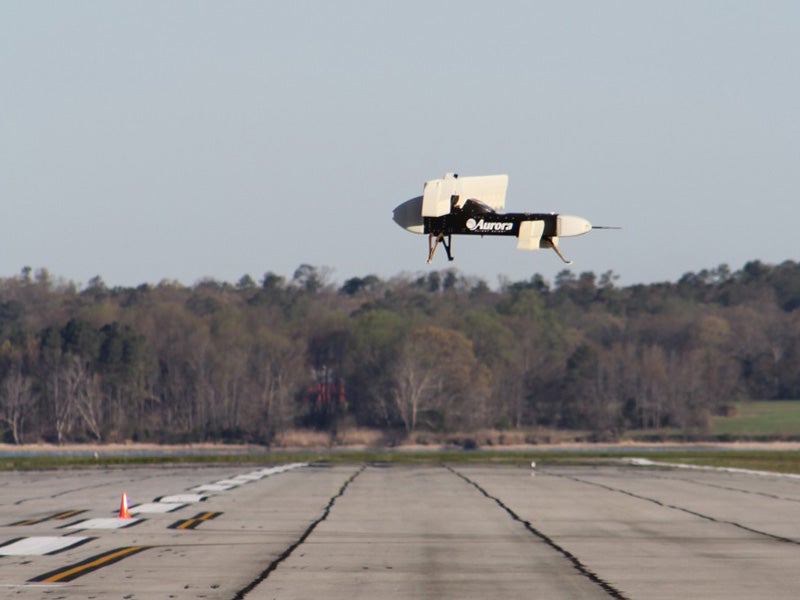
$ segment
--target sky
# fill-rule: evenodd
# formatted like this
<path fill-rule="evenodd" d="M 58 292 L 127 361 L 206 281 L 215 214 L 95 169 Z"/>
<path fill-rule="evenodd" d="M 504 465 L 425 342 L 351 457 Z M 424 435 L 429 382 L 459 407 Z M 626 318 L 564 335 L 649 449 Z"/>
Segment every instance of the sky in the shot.
<path fill-rule="evenodd" d="M 496 286 L 499 280 L 523 281 L 538 273 L 551 281 L 561 270 L 617 274 L 619 286 L 676 280 L 684 274 L 727 264 L 734 271 L 753 259 L 771 264 L 800 259 L 796 229 L 800 213 L 800 3 L 792 1 L 487 1 L 397 0 L 169 2 L 0 0 L 0 277 L 12 277 L 27 265 L 83 286 L 98 274 L 108 285 L 133 286 L 169 279 L 191 285 L 205 277 L 234 283 L 247 273 L 257 281 L 268 271 L 290 278 L 301 263 L 324 269 L 333 283 L 373 274 L 383 278 L 449 268 Z M 393 207 L 421 193 L 424 182 L 450 171 L 464 175 L 509 174 L 506 211 L 579 214 L 595 224 L 623 227 L 561 240 L 561 251 L 575 262 L 567 268 L 552 251 L 517 252 L 513 238 L 454 237 L 452 264 L 442 252 L 427 266 L 427 237 L 402 231 L 392 220 Z"/>

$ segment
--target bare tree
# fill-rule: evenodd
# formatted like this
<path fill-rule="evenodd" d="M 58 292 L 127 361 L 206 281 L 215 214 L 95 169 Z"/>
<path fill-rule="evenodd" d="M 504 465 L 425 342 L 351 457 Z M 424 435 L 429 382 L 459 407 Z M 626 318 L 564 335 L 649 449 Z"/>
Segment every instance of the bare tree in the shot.
<path fill-rule="evenodd" d="M 15 444 L 21 444 L 25 418 L 32 407 L 34 398 L 32 391 L 32 381 L 30 377 L 22 373 L 21 365 L 16 364 L 3 379 L 0 385 L 0 420 L 8 425 L 11 430 L 13 440 Z"/>
<path fill-rule="evenodd" d="M 57 443 L 61 444 L 65 443 L 74 418 L 74 396 L 68 393 L 65 389 L 63 367 L 60 366 L 54 371 L 50 373 L 48 389 L 53 409 L 53 416 L 56 433 Z"/>
<path fill-rule="evenodd" d="M 252 401 L 246 414 L 250 416 L 249 427 L 267 442 L 290 426 L 295 414 L 293 399 L 308 376 L 302 346 L 289 338 L 263 328 L 255 333 L 255 341 L 248 356 L 248 365 L 253 393 Z"/>
<path fill-rule="evenodd" d="M 471 428 L 484 422 L 486 402 L 489 392 L 489 372 L 475 357 L 471 342 L 460 332 L 435 326 L 426 326 L 413 331 L 401 346 L 393 370 L 392 397 L 408 433 L 412 433 L 418 427 L 423 416 L 428 426 L 439 429 Z"/>
<path fill-rule="evenodd" d="M 68 355 L 62 370 L 63 384 L 60 388 L 69 399 L 65 399 L 64 404 L 73 407 L 90 434 L 97 441 L 102 440 L 102 410 L 103 398 L 100 388 L 98 376 L 90 372 L 80 357 L 73 355 Z"/>
<path fill-rule="evenodd" d="M 435 398 L 433 393 L 436 387 L 435 374 L 436 366 L 430 360 L 426 360 L 420 356 L 414 343 L 410 341 L 403 345 L 393 369 L 393 380 L 392 397 L 401 419 L 405 426 L 407 433 L 412 433 L 416 430 L 419 413 L 433 403 Z"/>

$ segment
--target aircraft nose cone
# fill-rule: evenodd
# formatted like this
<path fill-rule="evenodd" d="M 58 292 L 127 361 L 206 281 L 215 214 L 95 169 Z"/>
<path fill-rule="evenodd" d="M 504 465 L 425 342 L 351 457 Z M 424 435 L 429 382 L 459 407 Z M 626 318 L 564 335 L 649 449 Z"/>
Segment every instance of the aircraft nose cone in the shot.
<path fill-rule="evenodd" d="M 422 205 L 422 196 L 418 196 L 407 201 L 397 206 L 393 212 L 393 220 L 401 227 L 411 232 L 420 234 L 424 233 L 424 228 L 423 219 L 421 215 Z"/>
<path fill-rule="evenodd" d="M 592 227 L 589 221 L 581 217 L 566 215 L 558 215 L 558 221 L 557 225 L 558 236 L 562 237 L 582 235 L 590 231 Z"/>

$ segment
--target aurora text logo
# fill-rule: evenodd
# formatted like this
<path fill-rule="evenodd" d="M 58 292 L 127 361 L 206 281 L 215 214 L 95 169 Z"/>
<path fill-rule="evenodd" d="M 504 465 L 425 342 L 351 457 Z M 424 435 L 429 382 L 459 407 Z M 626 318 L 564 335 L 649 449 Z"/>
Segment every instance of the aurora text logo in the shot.
<path fill-rule="evenodd" d="M 498 232 L 511 231 L 513 227 L 513 223 L 497 222 L 487 222 L 482 218 L 478 221 L 470 217 L 465 224 L 468 230 L 479 232 Z"/>

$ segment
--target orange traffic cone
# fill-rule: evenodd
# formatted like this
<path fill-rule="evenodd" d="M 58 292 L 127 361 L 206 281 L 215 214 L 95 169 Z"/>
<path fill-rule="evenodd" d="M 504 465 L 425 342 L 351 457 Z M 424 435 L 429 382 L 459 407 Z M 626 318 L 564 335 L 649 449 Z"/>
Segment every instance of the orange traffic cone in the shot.
<path fill-rule="evenodd" d="M 128 508 L 127 494 L 124 491 L 122 494 L 119 513 L 118 518 L 122 518 L 127 519 L 132 518 Z"/>

